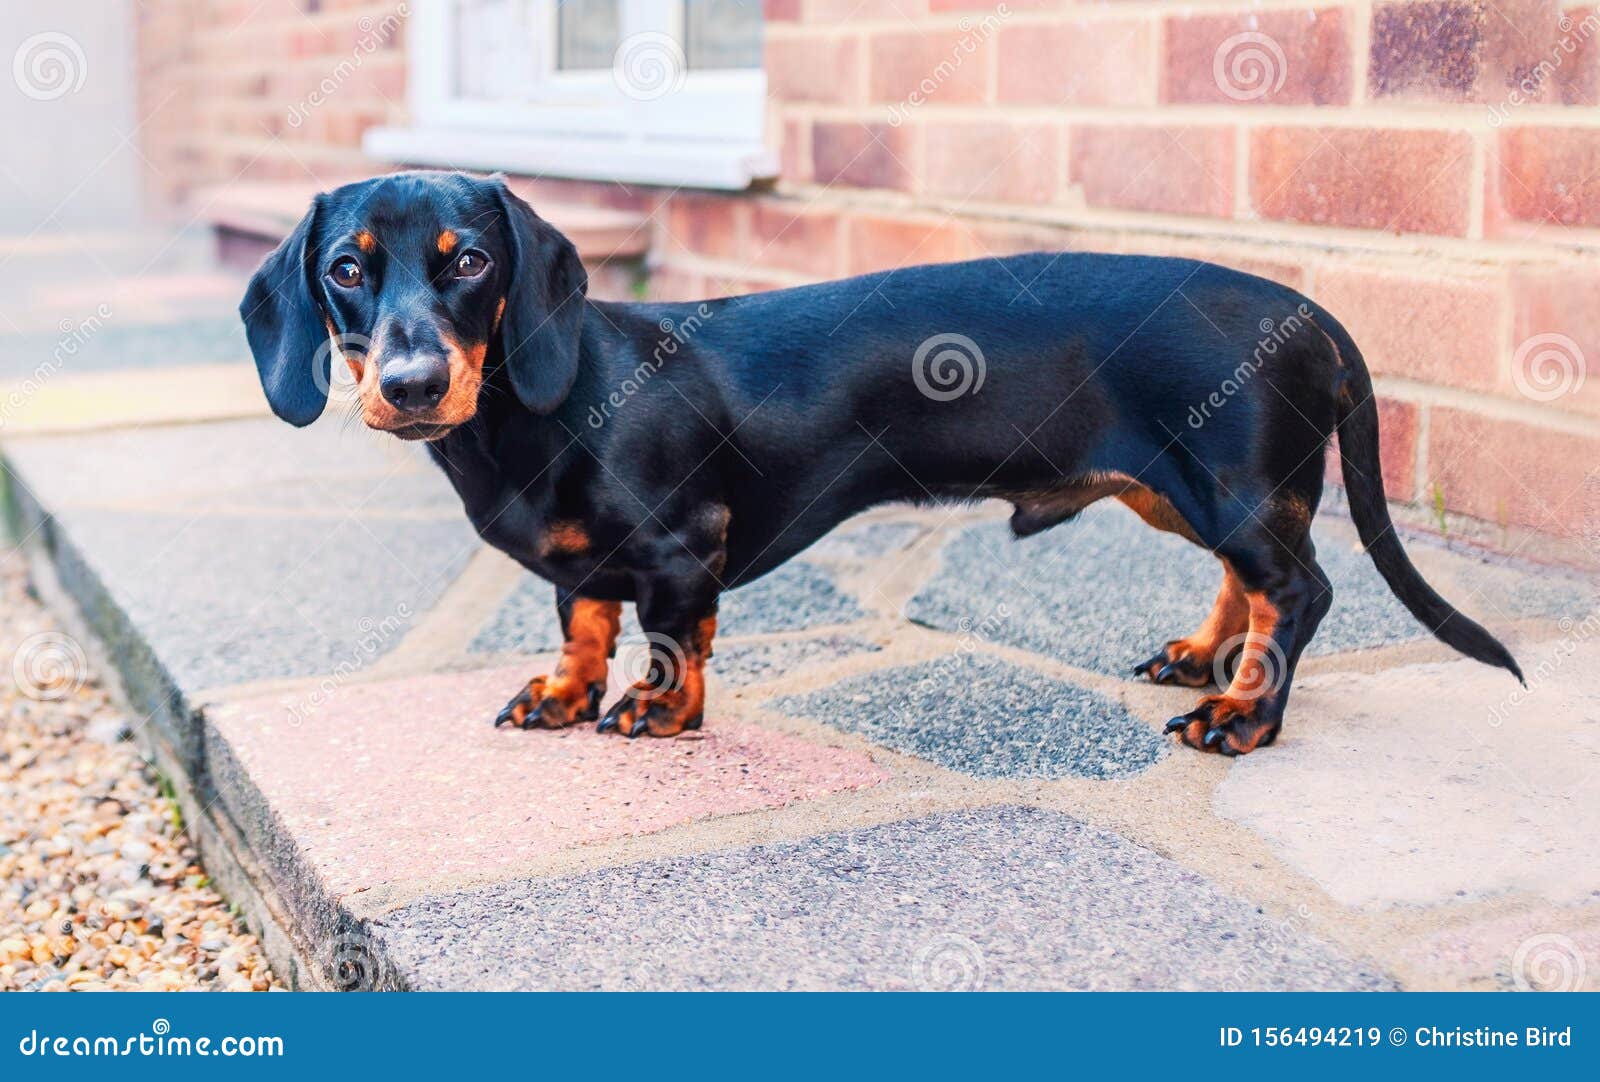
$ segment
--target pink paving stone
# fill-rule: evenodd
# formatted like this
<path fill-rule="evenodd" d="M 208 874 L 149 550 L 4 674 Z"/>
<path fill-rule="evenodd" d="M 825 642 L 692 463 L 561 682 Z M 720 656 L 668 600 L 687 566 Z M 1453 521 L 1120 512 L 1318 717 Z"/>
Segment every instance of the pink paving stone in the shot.
<path fill-rule="evenodd" d="M 729 718 L 713 707 L 701 732 L 671 740 L 600 735 L 588 724 L 561 731 L 494 729 L 489 722 L 531 670 L 520 667 L 340 687 L 307 711 L 307 694 L 277 695 L 207 708 L 208 717 L 288 834 L 336 895 L 381 884 L 469 873 L 496 873 L 575 846 L 644 834 L 700 819 L 772 808 L 878 784 L 890 776 L 862 753 L 828 747 Z"/>

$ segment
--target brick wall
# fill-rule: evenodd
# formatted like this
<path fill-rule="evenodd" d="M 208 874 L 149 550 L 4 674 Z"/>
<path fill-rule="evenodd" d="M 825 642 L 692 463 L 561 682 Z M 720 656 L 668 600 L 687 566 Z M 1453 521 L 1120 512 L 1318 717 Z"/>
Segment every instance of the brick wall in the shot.
<path fill-rule="evenodd" d="M 652 212 L 652 295 L 672 299 L 762 289 L 884 268 L 1050 247 L 1205 257 L 1283 281 L 1321 300 L 1347 323 L 1377 375 L 1385 434 L 1385 481 L 1412 517 L 1515 549 L 1537 534 L 1569 539 L 1562 554 L 1593 563 L 1600 538 L 1600 278 L 1600 18 L 1593 7 L 1538 0 L 1420 0 L 1297 5 L 1237 2 L 985 0 L 768 0 L 769 139 L 781 149 L 782 177 L 770 191 L 733 195 L 540 180 L 536 196 L 635 207 Z M 307 24 L 288 0 L 272 0 L 240 26 L 247 3 L 189 3 L 186 17 L 146 16 L 144 101 L 174 87 L 206 86 L 177 132 L 161 129 L 156 164 L 180 177 L 292 176 L 374 168 L 356 150 L 363 125 L 400 116 L 404 74 L 398 37 L 300 127 L 285 131 L 284 111 L 351 49 L 354 17 L 382 18 L 389 4 L 323 2 Z"/>

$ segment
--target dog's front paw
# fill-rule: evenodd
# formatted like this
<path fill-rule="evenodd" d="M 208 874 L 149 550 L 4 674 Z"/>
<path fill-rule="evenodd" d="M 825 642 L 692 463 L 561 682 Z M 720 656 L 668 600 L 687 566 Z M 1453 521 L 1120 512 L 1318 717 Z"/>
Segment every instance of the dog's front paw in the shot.
<path fill-rule="evenodd" d="M 556 729 L 596 718 L 604 687 L 603 683 L 586 684 L 559 676 L 553 677 L 540 676 L 534 679 L 500 711 L 494 720 L 495 728 L 507 723 L 526 729 L 538 727 Z"/>
<path fill-rule="evenodd" d="M 1227 756 L 1242 755 L 1274 742 L 1281 726 L 1281 719 L 1273 717 L 1268 704 L 1261 699 L 1243 699 L 1220 694 L 1204 697 L 1197 708 L 1184 715 L 1172 718 L 1164 728 L 1167 733 L 1178 733 L 1183 743 L 1200 751 L 1214 751 Z"/>
<path fill-rule="evenodd" d="M 614 731 L 629 737 L 644 735 L 669 738 L 701 727 L 703 702 L 681 689 L 657 691 L 649 681 L 643 681 L 634 685 L 599 721 L 598 732 Z"/>

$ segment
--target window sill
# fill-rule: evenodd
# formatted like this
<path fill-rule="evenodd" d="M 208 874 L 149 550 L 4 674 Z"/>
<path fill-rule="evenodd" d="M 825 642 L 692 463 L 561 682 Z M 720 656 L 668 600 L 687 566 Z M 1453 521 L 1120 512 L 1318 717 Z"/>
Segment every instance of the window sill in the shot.
<path fill-rule="evenodd" d="M 434 128 L 378 127 L 367 130 L 362 147 L 369 156 L 397 163 L 474 169 L 530 175 L 725 190 L 744 190 L 756 181 L 778 175 L 777 156 L 759 144 L 729 143 L 695 143 L 677 139 L 670 143 L 628 142 L 560 136 L 511 135 L 494 132 Z"/>

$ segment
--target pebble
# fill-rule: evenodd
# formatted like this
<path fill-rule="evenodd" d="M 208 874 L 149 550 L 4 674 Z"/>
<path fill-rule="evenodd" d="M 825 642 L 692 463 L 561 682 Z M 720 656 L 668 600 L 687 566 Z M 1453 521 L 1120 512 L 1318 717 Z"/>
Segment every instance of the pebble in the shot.
<path fill-rule="evenodd" d="M 10 678 L 0 684 L 0 990 L 83 991 L 118 990 L 281 990 L 257 941 L 217 894 L 176 822 L 135 742 L 125 738 L 133 721 L 96 684 L 91 673 L 70 671 L 84 655 L 65 650 L 55 657 L 68 667 L 51 669 L 46 699 L 31 698 Z M 13 551 L 0 549 L 0 671 L 26 671 L 25 644 L 42 634 L 62 634 L 45 611 L 26 593 L 22 559 Z"/>

